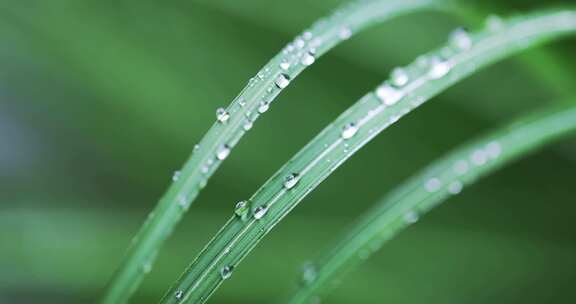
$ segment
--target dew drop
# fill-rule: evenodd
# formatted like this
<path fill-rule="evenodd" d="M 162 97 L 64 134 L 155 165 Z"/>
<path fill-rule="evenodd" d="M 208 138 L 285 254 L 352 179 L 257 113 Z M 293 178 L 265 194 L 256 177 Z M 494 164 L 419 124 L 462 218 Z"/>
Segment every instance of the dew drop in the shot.
<path fill-rule="evenodd" d="M 489 157 L 494 159 L 499 157 L 502 151 L 500 144 L 497 142 L 490 142 L 486 147 L 486 153 L 487 153 Z"/>
<path fill-rule="evenodd" d="M 234 209 L 234 213 L 242 219 L 245 219 L 246 215 L 247 215 L 249 210 L 249 206 L 247 201 L 241 201 L 236 204 Z"/>
<path fill-rule="evenodd" d="M 484 165 L 487 161 L 487 156 L 485 152 L 481 150 L 477 150 L 473 152 L 471 156 L 472 163 L 478 166 L 480 166 Z"/>
<path fill-rule="evenodd" d="M 352 36 L 352 32 L 350 28 L 346 27 L 342 28 L 341 28 L 339 32 L 339 38 L 343 40 L 347 40 Z"/>
<path fill-rule="evenodd" d="M 436 56 L 431 59 L 431 64 L 430 69 L 428 73 L 429 77 L 433 79 L 438 79 L 443 77 L 449 73 L 451 69 L 450 63 L 445 60 L 440 58 Z"/>
<path fill-rule="evenodd" d="M 296 48 L 301 49 L 305 46 L 305 41 L 303 39 L 299 38 L 297 40 L 296 38 L 294 45 L 295 43 Z"/>
<path fill-rule="evenodd" d="M 181 172 L 182 171 L 175 171 L 172 177 L 172 179 L 174 182 L 178 180 L 180 178 Z"/>
<path fill-rule="evenodd" d="M 246 104 L 246 102 L 244 98 L 242 98 L 238 100 L 238 104 L 242 107 L 244 107 Z"/>
<path fill-rule="evenodd" d="M 409 80 L 409 78 L 407 72 L 402 68 L 395 68 L 391 73 L 391 81 L 393 85 L 397 87 L 401 87 L 407 84 Z"/>
<path fill-rule="evenodd" d="M 223 108 L 221 107 L 222 108 L 218 108 L 216 111 L 217 120 L 221 123 L 225 123 L 230 117 L 229 113 Z"/>
<path fill-rule="evenodd" d="M 300 175 L 296 173 L 292 173 L 286 177 L 283 185 L 285 189 L 291 189 L 296 186 L 300 179 Z"/>
<path fill-rule="evenodd" d="M 232 275 L 233 269 L 234 271 L 234 266 L 230 265 L 223 267 L 220 272 L 221 276 L 223 280 L 229 279 Z"/>
<path fill-rule="evenodd" d="M 413 224 L 417 222 L 419 220 L 419 216 L 417 212 L 412 211 L 408 211 L 404 216 L 404 219 L 405 223 L 409 224 Z"/>
<path fill-rule="evenodd" d="M 253 215 L 256 220 L 258 220 L 262 218 L 266 214 L 268 210 L 268 206 L 264 205 L 260 206 L 259 206 L 254 210 L 254 214 Z"/>
<path fill-rule="evenodd" d="M 377 88 L 376 90 L 376 94 L 379 99 L 386 105 L 389 106 L 393 105 L 398 102 L 402 97 L 403 99 L 403 92 L 393 87 L 386 83 Z"/>
<path fill-rule="evenodd" d="M 467 162 L 463 160 L 458 160 L 454 165 L 454 171 L 459 175 L 463 175 L 467 173 L 469 169 L 469 167 Z"/>
<path fill-rule="evenodd" d="M 253 122 L 250 120 L 248 120 L 248 122 L 247 120 L 243 126 L 243 128 L 245 131 L 249 131 L 253 126 Z"/>
<path fill-rule="evenodd" d="M 491 16 L 487 17 L 485 24 L 486 24 L 486 28 L 490 31 L 495 32 L 500 30 L 504 27 L 504 23 L 502 19 L 499 16 L 495 15 L 489 15 Z"/>
<path fill-rule="evenodd" d="M 291 66 L 289 62 L 285 61 L 282 61 L 279 65 L 282 70 L 287 71 L 290 67 Z"/>
<path fill-rule="evenodd" d="M 189 202 L 186 196 L 184 195 L 179 195 L 177 199 L 178 201 L 179 206 L 183 208 L 183 209 L 187 209 L 189 205 Z"/>
<path fill-rule="evenodd" d="M 306 40 L 310 40 L 313 36 L 313 34 L 311 32 L 307 31 L 305 33 L 304 31 L 303 38 Z"/>
<path fill-rule="evenodd" d="M 315 61 L 316 60 L 315 55 L 313 51 L 309 51 L 304 54 L 301 60 L 301 62 L 304 66 L 308 66 L 312 65 Z"/>
<path fill-rule="evenodd" d="M 262 101 L 259 106 L 258 108 L 258 112 L 261 114 L 266 112 L 267 111 L 268 111 L 270 103 L 266 101 Z"/>
<path fill-rule="evenodd" d="M 465 28 L 461 27 L 460 27 L 455 30 L 449 35 L 449 43 L 460 50 L 469 50 L 472 46 L 472 38 L 471 38 L 469 33 Z"/>
<path fill-rule="evenodd" d="M 217 159 L 222 160 L 226 159 L 230 153 L 231 151 L 231 149 L 229 145 L 225 144 L 223 145 L 221 145 L 216 154 Z"/>
<path fill-rule="evenodd" d="M 275 84 L 279 89 L 283 89 L 287 87 L 290 83 L 290 78 L 288 75 L 284 74 L 280 74 L 276 79 Z"/>
<path fill-rule="evenodd" d="M 442 183 L 441 182 L 439 179 L 434 177 L 435 178 L 431 178 L 425 182 L 425 189 L 429 192 L 434 192 L 438 190 L 441 186 Z"/>
<path fill-rule="evenodd" d="M 317 271 L 315 265 L 311 263 L 306 263 L 303 268 L 302 276 L 302 280 L 306 285 L 310 284 L 316 279 L 317 275 Z"/>
<path fill-rule="evenodd" d="M 152 268 L 152 263 L 148 261 L 146 261 L 142 266 L 142 271 L 147 274 L 151 272 Z"/>
<path fill-rule="evenodd" d="M 195 144 L 193 148 L 194 151 L 197 151 L 200 147 L 200 145 L 199 144 Z"/>
<path fill-rule="evenodd" d="M 175 297 L 177 300 L 181 300 L 182 299 L 184 294 L 183 291 L 180 290 L 176 291 L 175 296 Z"/>
<path fill-rule="evenodd" d="M 448 192 L 453 195 L 458 194 L 462 191 L 463 187 L 463 186 L 462 182 L 458 181 L 453 181 L 455 182 L 450 183 L 448 187 Z"/>
<path fill-rule="evenodd" d="M 344 126 L 342 131 L 341 136 L 344 139 L 349 139 L 353 137 L 357 132 L 358 130 L 358 128 L 355 123 L 349 123 Z"/>

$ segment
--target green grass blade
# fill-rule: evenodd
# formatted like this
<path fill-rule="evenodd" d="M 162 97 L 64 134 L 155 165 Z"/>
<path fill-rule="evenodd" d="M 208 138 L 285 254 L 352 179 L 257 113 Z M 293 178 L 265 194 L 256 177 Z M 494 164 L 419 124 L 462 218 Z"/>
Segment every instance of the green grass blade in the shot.
<path fill-rule="evenodd" d="M 452 196 L 460 193 L 464 186 L 474 183 L 478 179 L 491 173 L 510 162 L 523 156 L 563 136 L 572 135 L 576 128 L 576 106 L 560 110 L 546 111 L 519 120 L 457 149 L 449 153 L 407 181 L 381 200 L 354 225 L 334 247 L 319 259 L 317 263 L 311 264 L 305 268 L 301 286 L 288 303 L 307 303 L 323 294 L 331 287 L 335 285 L 335 280 L 380 249 L 382 245 L 404 229 L 417 221 L 419 217 Z"/>
<path fill-rule="evenodd" d="M 524 49 L 576 31 L 576 11 L 564 10 L 555 10 L 518 17 L 493 25 L 487 30 L 474 35 L 456 35 L 457 40 L 451 39 L 450 45 L 420 58 L 414 64 L 394 72 L 390 83 L 385 83 L 365 96 L 326 128 L 262 186 L 249 201 L 238 205 L 233 216 L 216 235 L 163 298 L 161 303 L 204 303 L 263 237 L 309 193 L 354 153 L 382 131 L 406 114 L 445 89 L 481 68 Z"/>
<path fill-rule="evenodd" d="M 319 57 L 352 35 L 369 26 L 396 16 L 434 7 L 440 0 L 389 1 L 375 0 L 361 0 L 349 4 L 338 10 L 329 17 L 321 20 L 299 36 L 274 58 L 253 78 L 227 109 L 219 109 L 218 120 L 208 132 L 180 171 L 174 177 L 175 182 L 171 185 L 134 239 L 121 266 L 115 274 L 101 302 L 105 304 L 125 303 L 138 287 L 146 274 L 150 269 L 161 246 L 212 175 L 245 133 L 249 130 L 256 119 L 269 108 L 270 104 L 283 89 L 299 74 Z"/>

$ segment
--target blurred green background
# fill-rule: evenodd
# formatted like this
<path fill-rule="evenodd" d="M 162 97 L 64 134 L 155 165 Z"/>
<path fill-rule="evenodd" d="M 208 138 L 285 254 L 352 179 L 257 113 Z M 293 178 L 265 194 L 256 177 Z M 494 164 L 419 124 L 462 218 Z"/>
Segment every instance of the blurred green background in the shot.
<path fill-rule="evenodd" d="M 176 0 L 4 0 L 0 5 L 0 303 L 91 303 L 100 295 L 133 235 L 171 181 L 172 172 L 180 166 L 215 119 L 215 108 L 227 105 L 254 73 L 295 35 L 344 1 Z M 576 140 L 569 140 L 533 154 L 471 187 L 406 231 L 350 276 L 324 302 L 328 303 L 570 303 L 575 301 L 576 264 L 575 199 Z M 562 100 L 574 92 L 576 43 L 570 38 L 524 54 L 478 73 L 430 102 L 369 144 L 315 191 L 261 243 L 217 293 L 210 303 L 270 303 L 282 299 L 292 288 L 303 263 L 323 250 L 381 195 L 454 146 L 523 113 Z M 393 66 L 409 64 L 417 55 L 443 44 L 452 28 L 464 24 L 475 30 L 483 26 L 479 20 L 462 21 L 442 13 L 418 13 L 372 28 L 327 54 L 290 86 L 227 160 L 191 209 L 163 251 L 133 303 L 155 303 L 231 213 L 235 202 L 248 197 L 279 167 L 338 114 L 387 77 Z M 505 15 L 572 1 L 470 1 L 477 16 L 492 12 Z"/>

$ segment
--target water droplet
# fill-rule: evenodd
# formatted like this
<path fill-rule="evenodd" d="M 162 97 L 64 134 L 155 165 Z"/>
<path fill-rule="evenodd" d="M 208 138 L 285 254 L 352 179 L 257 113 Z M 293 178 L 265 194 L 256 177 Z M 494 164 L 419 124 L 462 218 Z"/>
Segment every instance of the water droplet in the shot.
<path fill-rule="evenodd" d="M 257 206 L 259 207 L 255 208 L 253 216 L 257 220 L 261 219 L 267 212 L 268 210 L 268 206 L 264 205 L 260 206 Z"/>
<path fill-rule="evenodd" d="M 246 104 L 246 102 L 244 98 L 242 98 L 238 100 L 238 104 L 242 107 L 244 107 Z"/>
<path fill-rule="evenodd" d="M 472 39 L 466 29 L 462 27 L 455 29 L 450 35 L 449 38 L 449 43 L 453 46 L 461 50 L 469 50 L 472 46 Z"/>
<path fill-rule="evenodd" d="M 500 144 L 497 142 L 490 142 L 486 147 L 486 152 L 490 158 L 494 159 L 499 157 L 502 151 Z"/>
<path fill-rule="evenodd" d="M 485 152 L 481 150 L 476 150 L 472 153 L 471 157 L 472 163 L 478 166 L 480 166 L 484 165 L 487 161 L 487 156 Z"/>
<path fill-rule="evenodd" d="M 310 284 L 316 279 L 317 275 L 317 271 L 315 265 L 311 263 L 306 263 L 303 268 L 302 277 L 302 281 L 306 284 Z"/>
<path fill-rule="evenodd" d="M 304 31 L 303 38 L 306 40 L 310 40 L 313 36 L 313 34 L 311 32 L 307 31 L 305 33 Z"/>
<path fill-rule="evenodd" d="M 346 27 L 340 29 L 339 34 L 340 39 L 345 40 L 349 39 L 352 35 L 352 32 L 350 28 Z"/>
<path fill-rule="evenodd" d="M 253 126 L 253 122 L 251 120 L 247 120 L 243 126 L 243 129 L 246 131 L 250 130 Z"/>
<path fill-rule="evenodd" d="M 181 171 L 175 171 L 173 174 L 172 179 L 173 181 L 177 181 L 179 178 L 181 174 Z"/>
<path fill-rule="evenodd" d="M 407 72 L 402 68 L 395 68 L 391 73 L 391 81 L 393 85 L 397 87 L 401 87 L 408 83 L 409 79 Z"/>
<path fill-rule="evenodd" d="M 217 120 L 221 123 L 225 123 L 230 117 L 229 113 L 223 108 L 221 107 L 222 108 L 218 108 L 216 111 Z"/>
<path fill-rule="evenodd" d="M 182 194 L 180 195 L 179 195 L 177 199 L 178 201 L 179 206 L 183 208 L 183 209 L 187 209 L 189 205 L 189 202 L 186 196 Z"/>
<path fill-rule="evenodd" d="M 231 149 L 229 145 L 225 144 L 223 145 L 221 145 L 216 154 L 217 159 L 222 160 L 226 159 L 230 153 L 231 151 Z"/>
<path fill-rule="evenodd" d="M 418 213 L 413 211 L 408 211 L 404 216 L 404 221 L 408 224 L 412 224 L 416 223 L 419 219 L 419 217 Z"/>
<path fill-rule="evenodd" d="M 279 66 L 280 66 L 281 69 L 285 71 L 287 71 L 290 67 L 291 66 L 289 62 L 285 61 L 282 61 Z"/>
<path fill-rule="evenodd" d="M 431 64 L 430 69 L 428 73 L 429 77 L 433 79 L 438 79 L 443 77 L 449 73 L 451 69 L 450 63 L 447 61 L 437 56 L 436 56 L 431 59 Z"/>
<path fill-rule="evenodd" d="M 341 136 L 344 139 L 349 139 L 353 137 L 357 132 L 358 130 L 358 128 L 355 123 L 349 123 L 344 126 L 342 131 Z"/>
<path fill-rule="evenodd" d="M 200 147 L 200 145 L 199 144 L 195 144 L 193 148 L 194 151 L 197 151 Z"/>
<path fill-rule="evenodd" d="M 296 173 L 292 173 L 286 177 L 283 186 L 287 189 L 291 189 L 296 186 L 300 179 L 300 175 Z"/>
<path fill-rule="evenodd" d="M 301 62 L 304 66 L 308 66 L 312 65 L 315 61 L 315 55 L 313 51 L 309 51 L 304 54 L 301 60 Z"/>
<path fill-rule="evenodd" d="M 299 38 L 297 38 L 294 43 L 296 47 L 300 49 L 304 47 L 305 45 L 305 41 L 303 39 Z"/>
<path fill-rule="evenodd" d="M 284 74 L 280 74 L 276 79 L 275 84 L 279 89 L 283 89 L 287 87 L 290 83 L 290 78 L 288 75 Z"/>
<path fill-rule="evenodd" d="M 261 114 L 266 112 L 267 111 L 268 111 L 270 103 L 266 101 L 262 101 L 259 106 L 258 108 L 258 112 Z"/>
<path fill-rule="evenodd" d="M 248 214 L 249 209 L 249 205 L 247 201 L 239 201 L 235 206 L 234 213 L 242 219 L 245 219 L 247 214 Z"/>
<path fill-rule="evenodd" d="M 425 182 L 425 189 L 429 192 L 434 192 L 438 190 L 441 186 L 442 183 L 441 183 L 440 179 L 433 177 L 435 178 L 431 178 Z"/>
<path fill-rule="evenodd" d="M 463 160 L 458 160 L 454 165 L 454 171 L 459 175 L 467 174 L 469 167 L 467 162 Z"/>
<path fill-rule="evenodd" d="M 376 94 L 377 96 L 385 105 L 389 106 L 393 105 L 399 101 L 403 96 L 404 95 L 402 91 L 395 88 L 386 83 L 377 88 L 376 90 Z"/>
<path fill-rule="evenodd" d="M 181 300 L 182 299 L 184 294 L 183 291 L 180 290 L 176 291 L 175 296 L 175 297 L 177 300 Z"/>
<path fill-rule="evenodd" d="M 455 182 L 450 183 L 448 187 L 448 192 L 451 194 L 458 194 L 462 191 L 463 187 L 463 186 L 462 182 L 458 181 L 453 181 Z"/>
<path fill-rule="evenodd" d="M 150 261 L 146 261 L 142 266 L 142 271 L 147 274 L 148 273 L 150 273 L 152 269 L 152 263 Z"/>
<path fill-rule="evenodd" d="M 490 15 L 486 20 L 486 28 L 490 31 L 495 32 L 500 30 L 504 27 L 504 23 L 502 19 L 499 16 L 495 15 Z"/>
<path fill-rule="evenodd" d="M 226 280 L 227 279 L 231 277 L 232 275 L 233 269 L 234 271 L 234 266 L 230 265 L 223 267 L 220 272 L 222 279 Z"/>

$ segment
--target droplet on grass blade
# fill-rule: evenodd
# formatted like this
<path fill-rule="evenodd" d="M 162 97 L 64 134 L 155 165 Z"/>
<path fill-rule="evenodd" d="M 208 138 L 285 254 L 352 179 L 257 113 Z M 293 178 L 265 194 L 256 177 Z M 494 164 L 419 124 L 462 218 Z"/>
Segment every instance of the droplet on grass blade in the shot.
<path fill-rule="evenodd" d="M 288 75 L 284 74 L 280 74 L 277 78 L 275 82 L 276 87 L 280 89 L 283 89 L 287 87 L 290 83 L 290 78 Z"/>
<path fill-rule="evenodd" d="M 222 108 L 218 108 L 216 111 L 217 120 L 221 123 L 225 123 L 230 117 L 229 113 L 225 109 L 221 107 Z"/>
<path fill-rule="evenodd" d="M 286 177 L 283 185 L 285 189 L 291 189 L 296 186 L 300 179 L 300 178 L 299 174 L 295 173 L 292 173 Z"/>
<path fill-rule="evenodd" d="M 358 128 L 355 123 L 349 123 L 344 126 L 342 131 L 341 136 L 344 139 L 349 139 L 353 137 L 357 132 L 358 130 Z"/>
<path fill-rule="evenodd" d="M 216 154 L 217 159 L 222 160 L 226 159 L 230 153 L 231 151 L 231 149 L 229 145 L 225 144 L 223 145 L 221 145 Z"/>

